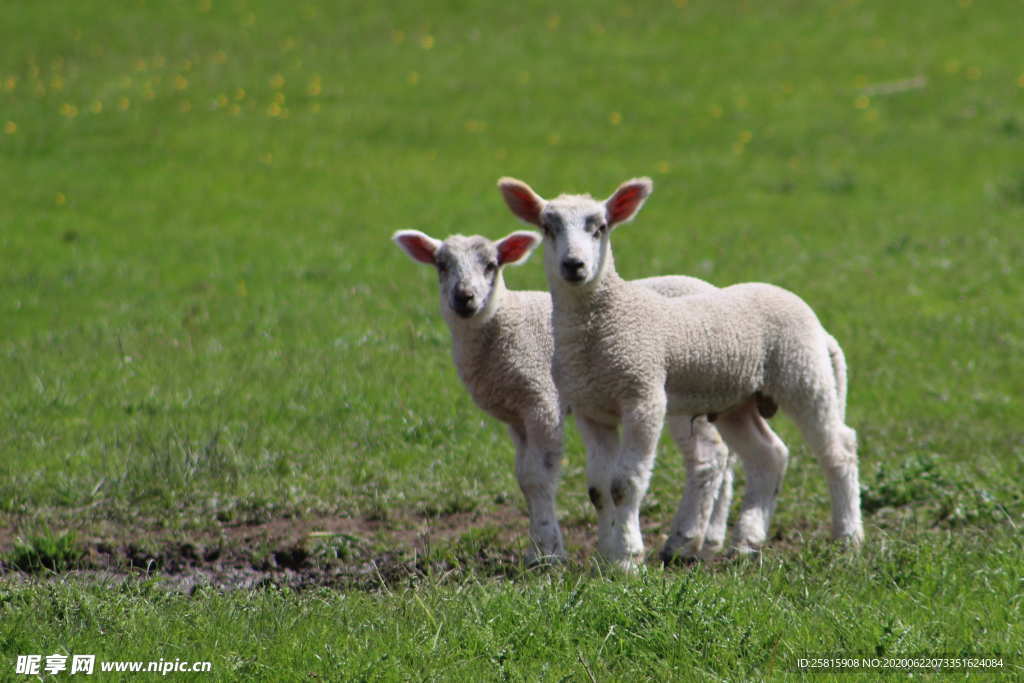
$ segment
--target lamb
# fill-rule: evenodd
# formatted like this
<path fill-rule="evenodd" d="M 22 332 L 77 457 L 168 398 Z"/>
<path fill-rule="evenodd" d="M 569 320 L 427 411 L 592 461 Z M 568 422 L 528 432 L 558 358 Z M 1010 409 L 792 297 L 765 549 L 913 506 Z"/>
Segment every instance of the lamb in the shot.
<path fill-rule="evenodd" d="M 638 508 L 649 483 L 657 441 L 665 415 L 674 420 L 703 415 L 714 421 L 724 441 L 741 459 L 749 477 L 733 543 L 739 553 L 757 552 L 765 541 L 789 452 L 764 419 L 780 408 L 795 421 L 822 466 L 832 495 L 832 536 L 857 546 L 862 539 L 855 431 L 845 424 L 846 368 L 841 348 L 802 299 L 782 288 L 760 283 L 739 284 L 708 293 L 670 299 L 621 278 L 615 268 L 609 237 L 616 226 L 632 219 L 654 188 L 648 177 L 626 181 L 604 203 L 587 195 L 562 195 L 546 201 L 522 181 L 503 177 L 498 185 L 509 208 L 522 221 L 541 228 L 544 234 L 544 264 L 553 303 L 554 354 L 553 371 L 558 390 L 573 412 L 588 450 L 587 476 L 598 518 L 598 551 L 612 564 L 629 570 L 643 554 Z M 660 554 L 666 563 L 702 544 L 699 529 L 680 513 Z"/>
<path fill-rule="evenodd" d="M 562 435 L 565 410 L 551 374 L 553 343 L 551 324 L 551 297 L 547 292 L 509 290 L 504 285 L 503 266 L 523 263 L 542 238 L 535 232 L 517 231 L 494 243 L 481 236 L 451 236 L 442 242 L 414 229 L 395 232 L 393 239 L 415 261 L 435 266 L 439 274 L 441 312 L 452 334 L 453 357 L 459 376 L 477 405 L 507 425 L 516 450 L 516 475 L 527 502 L 530 524 L 530 540 L 525 561 L 530 564 L 564 557 L 564 544 L 554 508 L 562 457 Z M 707 543 L 694 549 L 692 555 L 708 556 L 723 547 L 732 490 L 732 474 L 728 452 L 714 428 L 705 420 L 669 419 L 671 433 L 687 459 L 688 485 L 694 491 L 689 509 L 679 511 L 690 526 L 696 526 Z M 635 284 L 669 297 L 714 290 L 713 286 L 695 278 L 679 276 L 642 279 Z"/>

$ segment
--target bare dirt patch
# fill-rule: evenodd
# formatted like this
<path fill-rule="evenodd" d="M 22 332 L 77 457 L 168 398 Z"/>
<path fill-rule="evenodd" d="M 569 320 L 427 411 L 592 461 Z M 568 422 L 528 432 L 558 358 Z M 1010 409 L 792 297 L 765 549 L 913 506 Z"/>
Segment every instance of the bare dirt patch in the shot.
<path fill-rule="evenodd" d="M 76 527 L 76 546 L 82 553 L 67 571 L 55 572 L 46 568 L 28 573 L 10 563 L 11 554 L 19 535 L 11 525 L 0 529 L 0 580 L 29 580 L 34 577 L 75 576 L 105 581 L 119 581 L 131 578 L 154 578 L 169 589 L 189 592 L 203 586 L 225 589 L 248 589 L 271 586 L 300 589 L 318 586 L 365 590 L 388 589 L 430 577 L 441 579 L 453 571 L 471 569 L 481 576 L 514 577 L 527 569 L 521 564 L 528 524 L 523 513 L 513 505 L 496 505 L 489 509 L 432 516 L 391 514 L 387 520 L 330 516 L 273 519 L 257 523 L 229 523 L 196 531 L 166 530 L 156 521 L 119 525 L 106 521 Z M 580 561 L 586 560 L 589 525 L 565 527 L 569 547 Z"/>
<path fill-rule="evenodd" d="M 11 563 L 12 551 L 20 535 L 17 524 L 0 525 L 0 583 L 72 577 L 105 582 L 151 579 L 170 590 L 189 592 L 205 587 L 227 590 L 285 587 L 293 589 L 328 587 L 345 590 L 390 590 L 428 579 L 442 582 L 470 571 L 481 577 L 513 578 L 531 570 L 523 565 L 528 523 L 523 511 L 510 504 L 496 504 L 485 509 L 431 515 L 391 510 L 386 519 L 327 515 L 214 524 L 197 529 L 168 530 L 160 519 L 116 523 L 105 517 L 84 519 L 61 530 L 74 529 L 76 549 L 81 552 L 71 565 L 59 569 L 34 567 L 31 572 Z M 585 567 L 591 556 L 596 530 L 591 522 L 577 519 L 562 521 L 570 563 Z M 799 527 L 773 537 L 771 547 L 782 552 L 794 550 L 824 532 L 816 527 Z M 668 522 L 650 521 L 644 527 L 649 563 L 656 565 Z"/>

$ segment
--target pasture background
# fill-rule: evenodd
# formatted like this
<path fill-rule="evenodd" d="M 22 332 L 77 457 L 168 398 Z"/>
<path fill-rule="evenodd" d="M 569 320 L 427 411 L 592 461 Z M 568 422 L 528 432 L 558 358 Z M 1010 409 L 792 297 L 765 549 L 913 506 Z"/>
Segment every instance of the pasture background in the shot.
<path fill-rule="evenodd" d="M 464 2 L 352 3 L 201 0 L 178 3 L 23 2 L 5 10 L 0 55 L 0 405 L 6 424 L 0 435 L 0 648 L 12 665 L 16 653 L 94 652 L 110 659 L 212 659 L 215 679 L 240 675 L 353 677 L 663 678 L 692 670 L 727 678 L 782 673 L 805 654 L 1001 654 L 1020 670 L 1024 501 L 1022 262 L 1024 252 L 1024 77 L 1017 2 L 606 2 L 482 6 Z M 455 377 L 431 271 L 410 262 L 387 238 L 399 227 L 497 237 L 518 228 L 494 187 L 500 175 L 520 176 L 544 194 L 582 190 L 605 196 L 625 177 L 651 175 L 656 191 L 636 221 L 615 233 L 616 264 L 626 277 L 685 272 L 720 284 L 765 279 L 801 293 L 844 347 L 851 371 L 849 421 L 859 432 L 868 543 L 860 557 L 838 556 L 827 544 L 828 499 L 824 481 L 790 424 L 775 421 L 793 453 L 769 548 L 761 559 L 608 579 L 586 563 L 593 539 L 580 444 L 571 428 L 559 502 L 575 562 L 540 574 L 517 567 L 525 526 L 505 430 L 474 407 Z M 161 575 L 216 564 L 218 556 L 244 560 L 269 576 L 259 589 L 164 591 Z M 643 513 L 653 551 L 682 491 L 682 460 L 666 440 Z M 335 576 L 335 589 L 290 590 L 286 571 L 314 566 Z M 505 275 L 512 287 L 544 288 L 539 258 Z"/>

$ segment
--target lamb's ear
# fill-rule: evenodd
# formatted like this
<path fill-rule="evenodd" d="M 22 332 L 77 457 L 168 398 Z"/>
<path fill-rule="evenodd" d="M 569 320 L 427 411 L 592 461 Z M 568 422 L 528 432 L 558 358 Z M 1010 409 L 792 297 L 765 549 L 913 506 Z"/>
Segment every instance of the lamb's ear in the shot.
<path fill-rule="evenodd" d="M 419 231 L 413 230 L 401 230 L 394 233 L 392 240 L 399 246 L 412 258 L 417 261 L 431 265 L 436 263 L 435 255 L 442 242 Z"/>
<path fill-rule="evenodd" d="M 633 179 L 622 183 L 609 199 L 605 203 L 608 225 L 612 226 L 631 220 L 642 206 L 646 198 L 653 192 L 653 183 L 650 178 L 644 177 Z"/>
<path fill-rule="evenodd" d="M 541 242 L 542 238 L 540 234 L 530 231 L 518 231 L 510 234 L 497 243 L 498 261 L 500 265 L 517 265 L 525 262 L 535 247 Z"/>
<path fill-rule="evenodd" d="M 498 186 L 506 203 L 514 215 L 526 223 L 538 226 L 540 225 L 540 217 L 545 201 L 538 195 L 525 182 L 509 177 L 504 177 L 498 180 Z"/>

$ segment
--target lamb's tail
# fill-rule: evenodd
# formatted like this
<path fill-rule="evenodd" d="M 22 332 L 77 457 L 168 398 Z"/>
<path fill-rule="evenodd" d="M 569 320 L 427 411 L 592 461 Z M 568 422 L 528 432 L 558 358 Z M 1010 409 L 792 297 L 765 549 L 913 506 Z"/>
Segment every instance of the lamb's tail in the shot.
<path fill-rule="evenodd" d="M 827 346 L 834 375 L 840 414 L 841 419 L 845 422 L 845 416 L 847 396 L 847 368 L 844 354 L 836 339 L 831 335 L 826 333 L 827 339 Z"/>

